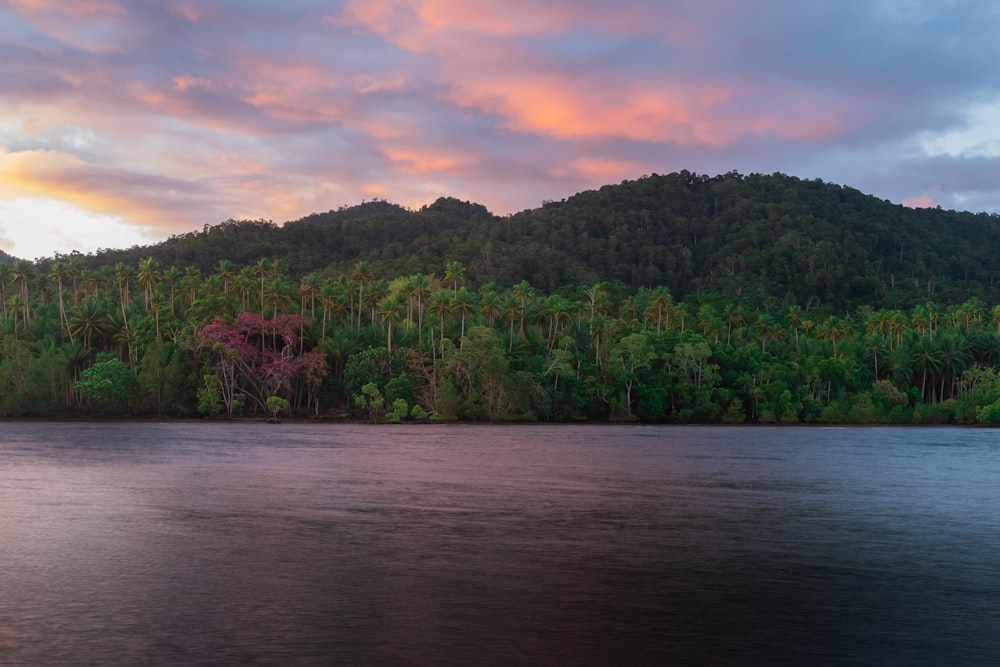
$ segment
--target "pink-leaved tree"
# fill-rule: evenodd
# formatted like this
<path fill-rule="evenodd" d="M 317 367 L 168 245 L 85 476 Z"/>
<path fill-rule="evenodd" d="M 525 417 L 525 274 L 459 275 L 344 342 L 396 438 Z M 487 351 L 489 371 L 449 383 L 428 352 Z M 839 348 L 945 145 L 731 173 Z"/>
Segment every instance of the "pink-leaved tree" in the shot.
<path fill-rule="evenodd" d="M 298 315 L 282 315 L 266 320 L 258 313 L 244 312 L 232 320 L 218 318 L 201 329 L 197 336 L 197 350 L 209 354 L 221 399 L 231 416 L 237 395 L 245 395 L 266 412 L 268 397 L 290 393 L 294 378 L 301 378 L 314 396 L 327 371 L 325 355 L 315 352 L 298 352 L 296 333 L 307 323 L 307 319 Z M 318 411 L 318 401 L 314 398 L 315 407 Z"/>

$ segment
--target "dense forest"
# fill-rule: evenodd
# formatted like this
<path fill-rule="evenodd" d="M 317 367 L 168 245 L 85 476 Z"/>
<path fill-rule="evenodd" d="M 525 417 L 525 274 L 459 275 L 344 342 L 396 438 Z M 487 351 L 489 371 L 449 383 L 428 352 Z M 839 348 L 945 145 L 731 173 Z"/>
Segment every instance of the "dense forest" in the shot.
<path fill-rule="evenodd" d="M 703 176 L 684 172 L 627 181 L 505 217 L 494 216 L 482 205 L 445 198 L 414 212 L 381 200 L 276 225 L 267 221 L 228 221 L 151 246 L 0 262 L 0 416 L 41 418 L 123 414 L 165 416 L 360 418 L 374 420 L 631 420 L 689 422 L 824 422 L 963 423 L 1000 421 L 999 216 L 901 207 L 841 186 L 776 174 Z"/>

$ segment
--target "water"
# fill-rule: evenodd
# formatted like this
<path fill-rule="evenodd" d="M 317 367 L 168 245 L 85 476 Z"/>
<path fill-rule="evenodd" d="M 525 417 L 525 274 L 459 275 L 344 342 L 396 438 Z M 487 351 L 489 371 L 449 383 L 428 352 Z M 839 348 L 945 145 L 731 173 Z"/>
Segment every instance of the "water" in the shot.
<path fill-rule="evenodd" d="M 996 664 L 1000 659 L 1000 442 L 992 430 L 882 428 L 870 429 L 565 426 L 385 426 L 226 424 L 6 424 L 0 430 L 0 665 L 553 665 Z"/>

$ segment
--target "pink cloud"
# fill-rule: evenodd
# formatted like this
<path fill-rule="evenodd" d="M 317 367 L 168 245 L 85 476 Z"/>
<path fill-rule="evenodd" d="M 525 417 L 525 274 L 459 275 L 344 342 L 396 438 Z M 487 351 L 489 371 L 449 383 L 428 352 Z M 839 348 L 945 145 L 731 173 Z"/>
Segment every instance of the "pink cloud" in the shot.
<path fill-rule="evenodd" d="M 126 16 L 128 13 L 126 9 L 117 3 L 110 0 L 80 0 L 72 2 L 64 2 L 60 0 L 11 0 L 10 4 L 15 11 L 24 14 L 34 14 L 48 12 L 62 14 L 77 18 L 104 18 L 112 16 Z"/>
<path fill-rule="evenodd" d="M 178 16 L 182 18 L 188 22 L 193 24 L 197 23 L 203 19 L 208 15 L 208 11 L 202 7 L 198 7 L 192 3 L 174 3 L 169 6 L 168 10 L 171 15 Z"/>
<path fill-rule="evenodd" d="M 911 208 L 933 208 L 939 205 L 931 197 L 924 195 L 907 198 L 902 201 L 902 205 Z"/>
<path fill-rule="evenodd" d="M 575 3 L 554 2 L 543 5 L 520 0 L 500 5 L 448 0 L 377 0 L 350 2 L 340 20 L 346 24 L 363 27 L 407 50 L 436 56 L 437 78 L 447 89 L 441 98 L 463 108 L 500 117 L 499 126 L 514 131 L 547 135 L 559 139 L 614 137 L 643 142 L 664 142 L 682 146 L 724 147 L 752 135 L 768 134 L 793 140 L 816 141 L 837 137 L 849 125 L 837 106 L 785 91 L 737 80 L 707 79 L 672 69 L 624 76 L 617 68 L 586 68 L 547 57 L 524 39 L 528 35 L 551 33 L 556 40 L 562 31 L 611 19 L 618 30 L 641 34 L 652 24 L 666 28 L 674 42 L 688 44 L 699 31 L 682 28 L 694 24 L 685 5 L 675 11 L 677 21 L 669 20 L 671 11 L 623 7 L 614 11 L 588 5 L 585 12 Z"/>

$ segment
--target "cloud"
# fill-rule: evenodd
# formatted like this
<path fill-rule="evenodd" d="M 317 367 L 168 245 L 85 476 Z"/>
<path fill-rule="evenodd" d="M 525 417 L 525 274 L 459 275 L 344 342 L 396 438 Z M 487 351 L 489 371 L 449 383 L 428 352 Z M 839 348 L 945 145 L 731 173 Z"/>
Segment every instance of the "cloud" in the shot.
<path fill-rule="evenodd" d="M 913 197 L 902 200 L 902 205 L 912 208 L 931 208 L 938 205 L 931 197 L 924 195 Z"/>
<path fill-rule="evenodd" d="M 168 227 L 191 222 L 177 218 L 189 210 L 193 200 L 206 197 L 209 193 L 197 182 L 162 176 L 137 173 L 86 164 L 73 155 L 54 151 L 33 150 L 13 153 L 0 153 L 0 193 L 7 197 L 53 198 L 93 212 L 124 217 L 142 225 Z"/>
<path fill-rule="evenodd" d="M 708 173 L 777 171 L 842 183 L 894 200 L 1000 210 L 1000 174 L 997 170 L 1000 81 L 997 76 L 999 10 L 986 3 L 961 6 L 929 0 L 848 0 L 842 3 L 712 1 L 572 0 L 490 2 L 471 0 L 345 0 L 341 2 L 240 0 L 157 2 L 14 0 L 0 8 L 0 164 L 4 197 L 47 198 L 165 234 L 232 217 L 262 217 L 281 221 L 379 196 L 416 207 L 444 194 L 481 202 L 502 214 L 645 173 L 686 169 Z"/>

